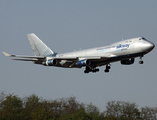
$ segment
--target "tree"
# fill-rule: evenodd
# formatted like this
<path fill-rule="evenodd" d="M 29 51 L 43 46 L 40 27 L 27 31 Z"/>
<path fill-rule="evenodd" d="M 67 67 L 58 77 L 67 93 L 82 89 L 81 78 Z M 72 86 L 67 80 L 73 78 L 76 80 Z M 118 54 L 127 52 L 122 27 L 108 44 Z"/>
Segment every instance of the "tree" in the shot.
<path fill-rule="evenodd" d="M 141 116 L 143 120 L 146 120 L 151 119 L 152 120 L 156 120 L 157 113 L 157 109 L 155 106 L 154 108 L 150 107 L 142 107 L 141 110 Z"/>
<path fill-rule="evenodd" d="M 123 109 L 124 103 L 125 102 L 119 101 L 109 101 L 106 106 L 106 116 L 119 117 L 123 115 L 123 111 L 124 107 Z"/>
<path fill-rule="evenodd" d="M 60 108 L 61 114 L 74 114 L 79 110 L 82 108 L 84 108 L 84 105 L 78 102 L 77 102 L 75 97 L 70 97 L 68 98 L 64 98 L 58 99 L 58 101 L 60 104 Z"/>
<path fill-rule="evenodd" d="M 3 98 L 3 102 L 2 100 L 0 106 L 1 106 L 0 117 L 1 120 L 5 119 L 18 120 L 16 119 L 21 120 L 22 120 L 23 116 L 22 111 L 23 107 L 22 100 L 18 97 L 16 95 L 10 94 L 6 96 L 4 100 Z"/>
<path fill-rule="evenodd" d="M 48 116 L 47 117 L 47 112 L 45 106 L 44 107 L 44 102 L 41 101 L 41 98 L 40 98 L 34 94 L 33 94 L 30 96 L 25 98 L 24 103 L 24 108 L 23 110 L 24 114 L 24 118 L 22 119 L 26 119 L 39 120 L 46 120 Z"/>
<path fill-rule="evenodd" d="M 59 120 L 93 120 L 85 111 L 84 109 L 82 109 L 78 110 L 75 114 L 66 114 L 60 117 Z"/>
<path fill-rule="evenodd" d="M 48 113 L 48 115 L 49 117 L 54 119 L 57 120 L 62 118 L 63 119 L 64 117 L 64 120 L 67 116 L 67 118 L 71 118 L 73 116 L 75 118 L 77 116 L 78 112 L 82 111 L 84 109 L 84 105 L 81 103 L 77 102 L 75 97 L 71 97 L 67 98 L 63 98 L 49 101 L 47 101 L 47 105 L 46 110 Z"/>
<path fill-rule="evenodd" d="M 138 107 L 135 103 L 125 102 L 124 101 L 123 112 L 124 116 L 128 118 L 135 119 L 140 116 L 140 113 L 137 107 Z"/>
<path fill-rule="evenodd" d="M 115 118 L 124 119 L 128 118 L 131 119 L 135 119 L 140 116 L 140 114 L 136 104 L 134 103 L 127 102 L 121 101 L 110 101 L 107 103 L 106 110 L 106 116 L 108 117 Z"/>
<path fill-rule="evenodd" d="M 94 105 L 91 103 L 86 105 L 77 101 L 75 97 L 64 98 L 53 100 L 45 100 L 41 98 L 34 94 L 31 95 L 22 99 L 17 96 L 18 95 L 11 94 L 7 95 L 3 92 L 1 92 L 0 97 L 0 120 L 8 120 L 6 119 L 13 120 L 133 120 L 137 119 L 150 120 L 156 120 L 157 116 L 157 107 L 142 107 L 140 111 L 135 103 L 126 102 L 122 101 L 109 101 L 106 106 L 106 111 L 102 112 L 100 112 L 99 108 Z"/>
<path fill-rule="evenodd" d="M 92 120 L 103 120 L 104 118 L 104 113 L 101 113 L 98 107 L 97 107 L 91 103 L 89 105 L 88 103 L 85 109 L 86 109 L 86 112 L 91 119 L 92 117 Z"/>
<path fill-rule="evenodd" d="M 157 107 L 153 107 L 155 108 L 152 108 L 152 115 L 154 119 L 155 120 L 157 120 Z"/>

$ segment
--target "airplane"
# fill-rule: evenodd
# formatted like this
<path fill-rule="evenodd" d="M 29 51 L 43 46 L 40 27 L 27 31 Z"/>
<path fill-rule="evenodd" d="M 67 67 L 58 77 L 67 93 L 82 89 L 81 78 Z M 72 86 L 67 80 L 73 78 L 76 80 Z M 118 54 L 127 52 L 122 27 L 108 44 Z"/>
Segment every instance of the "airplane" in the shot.
<path fill-rule="evenodd" d="M 89 49 L 76 51 L 65 53 L 57 53 L 53 51 L 44 43 L 33 33 L 27 35 L 31 46 L 35 56 L 29 56 L 15 55 L 11 55 L 5 52 L 2 53 L 6 56 L 14 57 L 18 57 L 18 59 L 11 59 L 14 60 L 27 61 L 31 61 L 35 64 L 38 64 L 46 66 L 51 66 L 67 68 L 80 68 L 85 67 L 84 73 L 88 73 L 91 72 L 95 73 L 99 71 L 98 67 L 106 65 L 104 72 L 108 73 L 111 68 L 110 62 L 111 63 L 121 61 L 119 62 L 123 65 L 130 65 L 134 63 L 136 57 L 140 58 L 139 64 L 143 64 L 144 63 L 142 59 L 143 56 L 151 51 L 152 51 L 155 46 L 154 44 L 143 37 L 139 37 L 130 39 L 123 40 L 119 42 L 117 42 L 107 46 L 98 47 Z"/>

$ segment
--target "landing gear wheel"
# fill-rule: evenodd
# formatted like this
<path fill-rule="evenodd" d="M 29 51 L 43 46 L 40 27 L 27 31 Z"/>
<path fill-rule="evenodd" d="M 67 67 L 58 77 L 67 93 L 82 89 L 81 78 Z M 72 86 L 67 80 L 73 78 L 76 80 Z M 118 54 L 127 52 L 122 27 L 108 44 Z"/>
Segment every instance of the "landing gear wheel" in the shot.
<path fill-rule="evenodd" d="M 144 62 L 143 61 L 139 61 L 139 64 L 143 64 Z"/>
<path fill-rule="evenodd" d="M 87 70 L 85 70 L 84 73 L 89 73 L 89 71 Z"/>
<path fill-rule="evenodd" d="M 105 69 L 104 72 L 109 72 L 109 69 Z"/>
<path fill-rule="evenodd" d="M 92 72 L 95 73 L 99 71 L 99 69 L 93 69 Z"/>
<path fill-rule="evenodd" d="M 99 69 L 95 69 L 97 73 L 98 71 L 99 73 Z"/>
<path fill-rule="evenodd" d="M 95 68 L 92 69 L 88 66 L 87 66 L 84 71 L 84 73 L 88 73 L 91 72 L 95 73 L 99 71 L 98 67 L 97 69 Z"/>
<path fill-rule="evenodd" d="M 106 69 L 111 69 L 111 67 L 110 66 L 106 66 Z"/>

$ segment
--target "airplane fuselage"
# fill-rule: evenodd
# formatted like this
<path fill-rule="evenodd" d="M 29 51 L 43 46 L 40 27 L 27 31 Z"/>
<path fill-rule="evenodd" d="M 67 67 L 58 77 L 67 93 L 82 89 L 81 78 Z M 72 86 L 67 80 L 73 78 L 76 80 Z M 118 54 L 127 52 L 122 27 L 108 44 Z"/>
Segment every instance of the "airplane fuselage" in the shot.
<path fill-rule="evenodd" d="M 108 46 L 99 47 L 90 49 L 82 50 L 71 52 L 61 54 L 57 54 L 56 57 L 59 58 L 66 57 L 64 58 L 73 57 L 78 57 L 80 61 L 86 59 L 86 57 L 91 56 L 95 57 L 100 56 L 106 56 L 111 57 L 107 60 L 97 60 L 93 62 L 97 64 L 97 66 L 107 65 L 106 64 L 110 63 L 127 59 L 131 58 L 140 57 L 146 54 L 151 51 L 154 47 L 154 44 L 144 38 L 143 40 L 142 37 L 137 37 L 139 38 L 136 38 L 125 40 L 118 42 L 115 43 Z M 60 64 L 59 67 L 69 67 L 69 65 L 67 64 Z M 81 67 L 76 65 L 72 67 Z M 49 59 L 51 59 L 50 57 Z M 86 66 L 85 64 L 84 66 Z"/>

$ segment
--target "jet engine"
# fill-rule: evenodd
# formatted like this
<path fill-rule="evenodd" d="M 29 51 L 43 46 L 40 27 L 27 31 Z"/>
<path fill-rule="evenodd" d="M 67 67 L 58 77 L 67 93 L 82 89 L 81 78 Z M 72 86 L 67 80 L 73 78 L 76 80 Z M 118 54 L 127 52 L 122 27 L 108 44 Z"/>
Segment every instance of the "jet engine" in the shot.
<path fill-rule="evenodd" d="M 125 60 L 123 60 L 121 62 L 121 64 L 126 65 L 130 65 L 134 63 L 135 59 L 133 58 Z"/>
<path fill-rule="evenodd" d="M 46 60 L 48 61 L 41 63 L 46 66 L 50 66 L 57 65 L 57 60 L 53 59 L 49 59 L 51 60 Z"/>
<path fill-rule="evenodd" d="M 78 66 L 90 66 L 91 65 L 91 61 L 86 59 L 87 60 L 81 60 L 76 63 Z"/>

